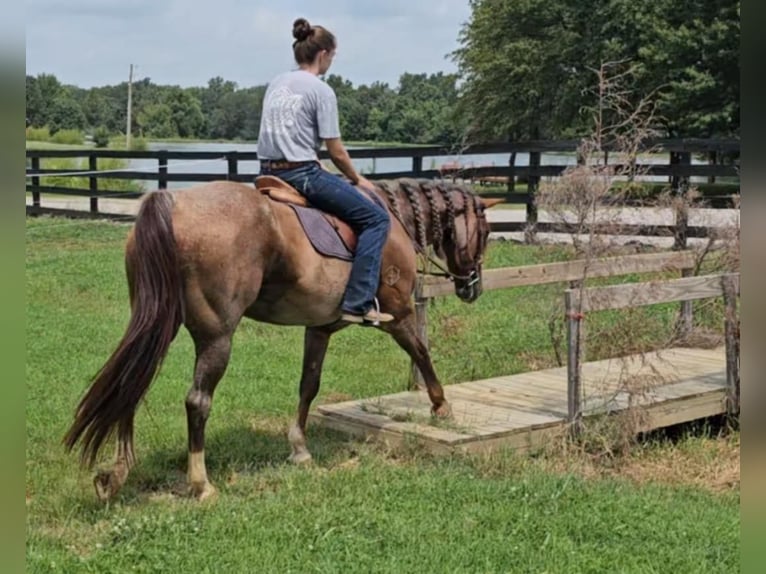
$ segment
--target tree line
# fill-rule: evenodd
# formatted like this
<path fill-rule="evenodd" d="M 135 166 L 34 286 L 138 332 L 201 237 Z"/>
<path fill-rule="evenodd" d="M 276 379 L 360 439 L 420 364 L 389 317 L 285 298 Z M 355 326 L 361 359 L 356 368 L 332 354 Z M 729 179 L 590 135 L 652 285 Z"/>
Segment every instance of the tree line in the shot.
<path fill-rule="evenodd" d="M 426 143 L 449 141 L 457 137 L 460 127 L 453 121 L 457 92 L 457 75 L 440 73 L 431 74 L 403 74 L 396 89 L 383 82 L 357 86 L 338 75 L 330 75 L 324 79 L 334 88 L 337 96 L 342 134 L 345 140 Z M 257 140 L 263 100 L 267 85 L 240 87 L 235 82 L 216 77 L 209 80 L 206 87 L 183 87 L 156 84 L 147 78 L 132 82 L 131 134 L 149 138 L 176 138 Z M 48 127 L 51 133 L 64 129 L 91 131 L 102 129 L 114 134 L 125 132 L 127 127 L 128 83 L 87 89 L 62 84 L 52 73 L 26 77 L 27 125 L 34 127 Z"/>
<path fill-rule="evenodd" d="M 456 145 L 481 141 L 569 138 L 587 134 L 600 102 L 596 72 L 605 63 L 622 64 L 627 70 L 618 96 L 624 108 L 650 98 L 656 107 L 655 129 L 666 137 L 698 137 L 739 136 L 739 64 L 740 1 L 731 0 L 470 0 L 472 14 L 459 33 L 457 49 L 450 54 L 459 72 L 427 74 L 403 73 L 395 87 L 380 82 L 358 86 L 336 74 L 324 78 L 337 93 L 342 133 L 345 140 Z M 148 138 L 257 139 L 265 85 L 245 87 L 216 76 L 203 87 L 160 85 L 147 78 L 132 82 L 132 134 Z M 62 84 L 52 73 L 26 77 L 27 125 L 47 128 L 53 133 L 62 129 L 122 133 L 126 132 L 128 83 L 87 89 Z"/>

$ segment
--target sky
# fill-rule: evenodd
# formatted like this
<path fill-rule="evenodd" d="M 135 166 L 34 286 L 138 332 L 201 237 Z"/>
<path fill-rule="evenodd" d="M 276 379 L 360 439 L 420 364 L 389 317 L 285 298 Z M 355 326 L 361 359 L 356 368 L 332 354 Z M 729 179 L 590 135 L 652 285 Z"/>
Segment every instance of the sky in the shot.
<path fill-rule="evenodd" d="M 469 0 L 46 0 L 26 0 L 26 74 L 35 76 L 41 73 L 53 73 L 61 82 L 85 88 L 117 84 L 128 80 L 130 65 L 134 65 L 134 79 L 149 78 L 155 85 L 206 86 L 209 79 L 218 76 L 244 87 L 265 84 L 278 73 L 295 67 L 292 51 L 292 22 L 299 17 L 324 26 L 334 33 L 338 41 L 337 55 L 330 71 L 358 85 L 382 81 L 395 88 L 402 73 L 456 72 L 456 67 L 448 54 L 459 47 L 458 38 L 462 26 L 470 17 Z"/>

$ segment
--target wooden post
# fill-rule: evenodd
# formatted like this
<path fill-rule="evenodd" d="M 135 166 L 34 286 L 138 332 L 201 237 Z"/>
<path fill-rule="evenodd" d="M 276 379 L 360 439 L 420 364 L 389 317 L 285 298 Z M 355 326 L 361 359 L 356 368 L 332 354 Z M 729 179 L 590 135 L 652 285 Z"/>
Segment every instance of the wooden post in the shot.
<path fill-rule="evenodd" d="M 232 176 L 238 176 L 238 161 L 237 152 L 233 151 L 226 154 L 228 165 L 228 175 L 227 179 L 232 180 L 237 178 Z"/>
<path fill-rule="evenodd" d="M 422 168 L 423 156 L 413 156 L 412 161 L 412 165 L 413 177 L 418 177 L 422 172 Z"/>
<path fill-rule="evenodd" d="M 689 176 L 677 174 L 673 178 L 672 191 L 677 200 L 676 211 L 676 217 L 674 249 L 681 250 L 687 248 L 688 208 L 686 203 L 689 184 Z M 686 166 L 691 165 L 691 154 L 688 152 L 677 152 L 671 159 L 671 163 L 680 166 Z"/>
<path fill-rule="evenodd" d="M 32 185 L 35 189 L 34 188 L 32 192 L 33 202 L 33 207 L 38 210 L 41 206 L 41 197 L 39 189 L 40 184 L 40 180 L 39 176 L 32 176 Z M 39 171 L 40 167 L 40 157 L 35 156 L 31 158 L 31 168 L 35 171 Z"/>
<path fill-rule="evenodd" d="M 422 297 L 423 285 L 423 277 L 418 275 L 415 291 L 415 318 L 418 338 L 422 341 L 425 347 L 428 348 L 427 306 L 429 299 Z M 425 384 L 421 373 L 414 361 L 411 361 L 411 369 L 409 383 L 409 390 L 425 389 Z"/>
<path fill-rule="evenodd" d="M 168 171 L 168 165 L 167 152 L 164 150 L 159 151 L 158 160 L 159 167 L 158 170 L 158 188 L 162 190 L 167 189 L 168 181 L 167 177 Z"/>
<path fill-rule="evenodd" d="M 718 164 L 718 152 L 715 150 L 708 152 L 708 165 L 714 166 Z M 708 175 L 708 183 L 713 185 L 716 181 L 716 175 Z"/>
<path fill-rule="evenodd" d="M 506 189 L 507 193 L 511 194 L 515 193 L 515 184 L 516 180 L 515 171 L 516 151 L 511 152 L 509 159 L 509 171 Z"/>
<path fill-rule="evenodd" d="M 568 420 L 573 426 L 573 430 L 577 432 L 582 414 L 581 409 L 581 373 L 580 356 L 581 328 L 582 318 L 580 312 L 575 307 L 573 294 L 574 290 L 568 289 L 565 293 L 565 307 L 567 327 L 567 345 L 568 349 L 567 360 L 568 394 Z"/>
<path fill-rule="evenodd" d="M 536 169 L 540 167 L 541 156 L 540 152 L 529 152 L 529 164 L 530 172 L 528 178 L 527 200 L 526 211 L 526 219 L 525 240 L 528 244 L 534 242 L 536 233 L 535 232 L 538 216 L 536 201 L 536 193 L 540 177 L 535 173 Z"/>
<path fill-rule="evenodd" d="M 680 337 L 683 339 L 691 335 L 693 328 L 693 301 L 687 300 L 680 303 L 680 312 L 678 329 Z M 693 273 L 693 268 L 683 268 L 681 271 L 681 277 L 691 277 Z"/>
<path fill-rule="evenodd" d="M 726 361 L 727 397 L 727 413 L 734 415 L 739 413 L 740 407 L 739 339 L 739 323 L 737 311 L 737 293 L 734 275 L 725 275 L 722 279 L 723 292 L 725 311 L 725 339 Z"/>
<path fill-rule="evenodd" d="M 91 173 L 89 176 L 90 206 L 90 213 L 98 213 L 98 179 L 96 173 Z M 89 155 L 89 171 L 94 172 L 97 172 L 97 156 L 95 152 L 91 152 Z"/>

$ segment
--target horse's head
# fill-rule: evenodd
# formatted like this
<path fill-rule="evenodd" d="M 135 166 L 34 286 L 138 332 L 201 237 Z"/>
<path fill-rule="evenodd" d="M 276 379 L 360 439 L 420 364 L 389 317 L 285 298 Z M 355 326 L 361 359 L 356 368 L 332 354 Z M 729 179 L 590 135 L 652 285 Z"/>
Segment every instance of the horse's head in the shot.
<path fill-rule="evenodd" d="M 454 219 L 443 241 L 443 256 L 454 281 L 456 295 L 465 302 L 474 302 L 482 294 L 482 264 L 485 250 L 487 246 L 490 229 L 485 213 L 487 209 L 503 201 L 502 199 L 484 199 L 464 192 L 454 200 Z"/>

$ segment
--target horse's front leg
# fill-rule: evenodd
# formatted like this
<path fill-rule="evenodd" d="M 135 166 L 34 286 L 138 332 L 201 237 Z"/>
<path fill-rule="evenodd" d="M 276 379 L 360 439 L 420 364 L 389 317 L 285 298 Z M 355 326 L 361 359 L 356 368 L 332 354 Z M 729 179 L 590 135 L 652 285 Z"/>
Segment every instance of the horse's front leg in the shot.
<path fill-rule="evenodd" d="M 386 332 L 390 333 L 401 348 L 405 350 L 417 366 L 423 377 L 429 397 L 432 403 L 432 414 L 441 417 L 447 417 L 451 415 L 451 410 L 449 404 L 445 398 L 443 389 L 438 379 L 432 364 L 427 346 L 417 333 L 414 311 L 410 308 L 408 314 L 396 314 L 397 320 L 382 327 Z"/>
<path fill-rule="evenodd" d="M 312 457 L 306 445 L 306 438 L 305 434 L 308 415 L 311 403 L 319 391 L 322 367 L 328 346 L 330 337 L 333 331 L 323 328 L 314 328 L 308 327 L 305 332 L 304 341 L 304 352 L 302 372 L 300 383 L 300 395 L 296 420 L 291 426 L 288 433 L 288 437 L 291 447 L 290 461 L 296 464 L 310 463 Z"/>

